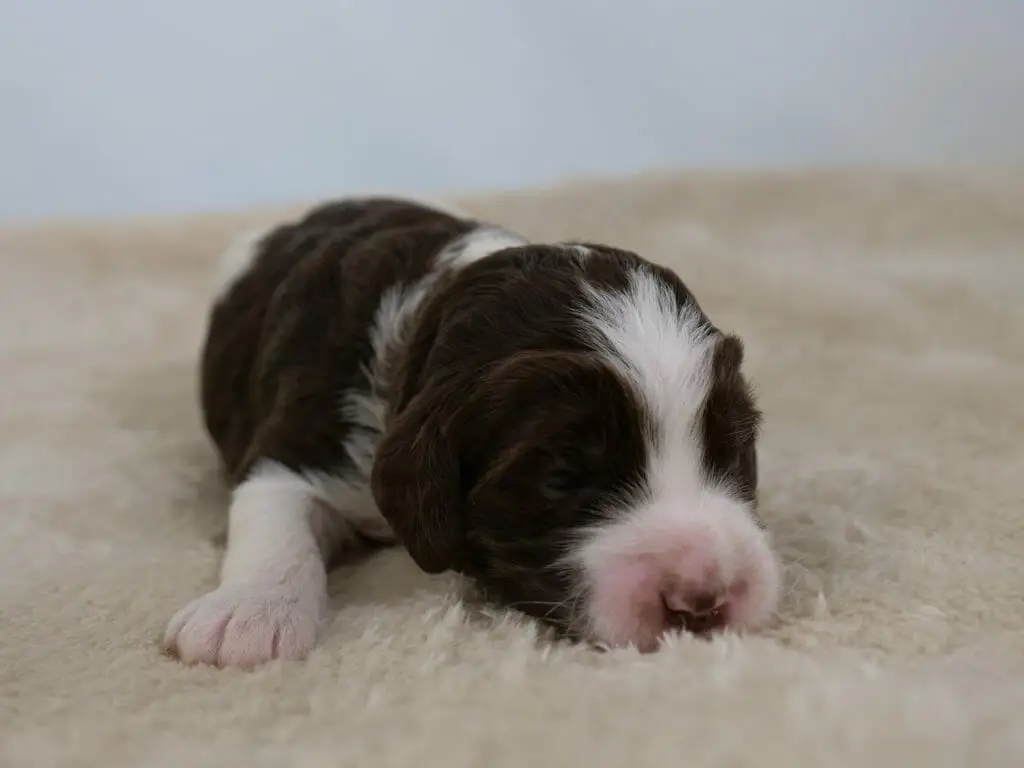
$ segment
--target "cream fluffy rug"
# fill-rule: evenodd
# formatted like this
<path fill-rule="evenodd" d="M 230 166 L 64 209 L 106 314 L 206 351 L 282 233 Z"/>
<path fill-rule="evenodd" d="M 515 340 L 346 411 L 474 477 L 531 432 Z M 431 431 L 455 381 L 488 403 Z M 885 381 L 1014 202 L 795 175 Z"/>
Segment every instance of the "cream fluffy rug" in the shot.
<path fill-rule="evenodd" d="M 1024 199 L 1024 174 L 838 172 L 814 174 L 680 175 L 586 184 L 472 200 L 465 207 L 538 238 L 584 237 L 626 246 L 677 268 L 718 324 L 743 334 L 767 421 L 762 456 L 763 506 L 789 567 L 789 593 L 777 628 L 761 638 L 680 641 L 650 657 L 538 644 L 529 624 L 460 604 L 455 579 L 422 577 L 400 551 L 385 553 L 332 578 L 335 621 L 308 663 L 269 666 L 251 673 L 182 667 L 157 649 L 166 620 L 180 607 L 215 584 L 225 500 L 195 406 L 194 369 L 215 255 L 237 229 L 275 213 L 42 224 L 0 228 L 0 765 L 21 766 L 460 766 L 947 766 L 1024 765 Z"/>

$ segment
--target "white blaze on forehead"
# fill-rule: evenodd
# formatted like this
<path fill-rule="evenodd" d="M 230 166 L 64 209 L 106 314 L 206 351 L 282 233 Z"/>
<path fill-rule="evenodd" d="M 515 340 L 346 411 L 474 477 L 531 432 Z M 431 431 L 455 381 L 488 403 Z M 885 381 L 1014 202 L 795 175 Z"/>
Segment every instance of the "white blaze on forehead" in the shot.
<path fill-rule="evenodd" d="M 655 423 L 644 473 L 644 493 L 616 509 L 610 509 L 608 518 L 585 534 L 569 557 L 581 570 L 588 593 L 586 627 L 595 640 L 614 645 L 634 644 L 651 649 L 667 626 L 663 600 L 681 604 L 710 595 L 723 603 L 729 626 L 743 629 L 763 626 L 775 612 L 780 590 L 780 569 L 766 533 L 757 526 L 748 504 L 731 493 L 730 487 L 707 481 L 702 472 L 704 435 L 698 421 L 712 383 L 712 359 L 717 337 L 693 304 L 680 304 L 668 283 L 641 268 L 632 273 L 625 291 L 588 289 L 590 304 L 582 314 L 597 347 L 643 401 Z"/>
<path fill-rule="evenodd" d="M 634 387 L 645 403 L 657 425 L 657 434 L 653 443 L 649 481 L 655 493 L 686 484 L 690 493 L 700 493 L 701 434 L 696 422 L 711 385 L 711 365 L 715 336 L 694 305 L 679 303 L 671 287 L 657 276 L 641 269 L 631 272 L 627 289 L 621 292 L 590 290 L 591 305 L 584 315 L 594 332 L 594 339 L 609 361 Z"/>

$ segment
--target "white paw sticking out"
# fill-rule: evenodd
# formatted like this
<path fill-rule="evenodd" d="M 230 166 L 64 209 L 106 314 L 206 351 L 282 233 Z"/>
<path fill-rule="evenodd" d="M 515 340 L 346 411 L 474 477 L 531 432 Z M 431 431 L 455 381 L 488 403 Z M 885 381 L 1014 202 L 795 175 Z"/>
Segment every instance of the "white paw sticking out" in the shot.
<path fill-rule="evenodd" d="M 224 666 L 251 667 L 274 659 L 297 660 L 305 658 L 315 643 L 323 611 L 323 605 L 315 587 L 305 589 L 287 584 L 264 584 L 254 583 L 222 587 L 188 604 L 169 623 L 164 639 L 165 646 L 185 663 Z"/>
<path fill-rule="evenodd" d="M 218 588 L 188 604 L 173 617 L 165 631 L 164 644 L 167 651 L 189 664 L 250 667 L 275 659 L 296 660 L 304 658 L 313 647 L 327 607 L 326 574 L 322 549 L 331 542 L 317 540 L 328 536 L 338 539 L 341 530 L 317 524 L 320 500 L 317 487 L 307 479 L 276 464 L 268 462 L 258 465 L 247 479 L 234 491 L 230 512 L 229 542 Z"/>

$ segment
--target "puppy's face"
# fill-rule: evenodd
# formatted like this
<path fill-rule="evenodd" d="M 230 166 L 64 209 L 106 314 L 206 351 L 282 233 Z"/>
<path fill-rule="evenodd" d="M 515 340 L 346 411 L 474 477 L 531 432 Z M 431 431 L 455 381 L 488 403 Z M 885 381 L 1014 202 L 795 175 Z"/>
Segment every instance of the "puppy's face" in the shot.
<path fill-rule="evenodd" d="M 742 347 L 737 339 L 715 331 L 660 273 L 636 269 L 618 288 L 597 290 L 586 285 L 566 299 L 570 319 L 550 345 L 498 350 L 483 365 L 442 366 L 429 373 L 396 418 L 378 453 L 372 481 L 378 503 L 417 563 L 429 573 L 453 568 L 470 576 L 495 600 L 549 622 L 571 636 L 611 646 L 633 645 L 653 651 L 664 632 L 680 629 L 703 633 L 725 627 L 758 628 L 774 614 L 779 588 L 778 564 L 755 513 L 758 415 L 741 369 Z M 528 326 L 547 321 L 541 313 L 521 316 Z"/>

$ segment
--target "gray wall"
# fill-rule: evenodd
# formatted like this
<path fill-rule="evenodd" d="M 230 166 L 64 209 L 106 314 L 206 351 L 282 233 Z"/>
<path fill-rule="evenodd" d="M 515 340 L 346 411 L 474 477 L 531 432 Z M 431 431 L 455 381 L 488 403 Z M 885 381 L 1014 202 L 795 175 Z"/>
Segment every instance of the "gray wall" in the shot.
<path fill-rule="evenodd" d="M 0 0 L 0 216 L 209 208 L 378 189 L 414 192 L 544 182 L 580 172 L 613 172 L 656 166 L 740 166 L 873 163 L 1020 162 L 1024 157 L 1024 0 L 699 0 L 175 0 Z"/>

